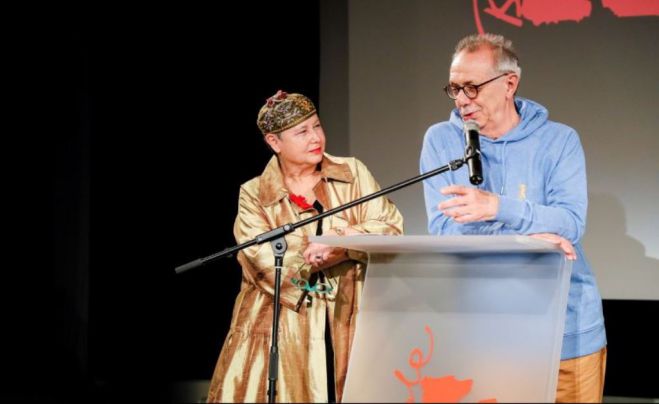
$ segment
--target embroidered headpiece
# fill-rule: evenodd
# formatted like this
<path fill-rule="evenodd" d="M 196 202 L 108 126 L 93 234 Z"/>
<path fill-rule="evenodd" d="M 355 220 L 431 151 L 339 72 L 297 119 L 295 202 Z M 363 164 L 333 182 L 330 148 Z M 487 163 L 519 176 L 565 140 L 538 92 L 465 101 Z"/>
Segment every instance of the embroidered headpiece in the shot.
<path fill-rule="evenodd" d="M 260 109 L 257 120 L 257 125 L 263 134 L 272 133 L 277 134 L 298 124 L 316 113 L 316 109 L 312 101 L 304 95 L 295 93 L 289 93 L 279 90 L 276 94 L 269 98 L 264 106 Z"/>

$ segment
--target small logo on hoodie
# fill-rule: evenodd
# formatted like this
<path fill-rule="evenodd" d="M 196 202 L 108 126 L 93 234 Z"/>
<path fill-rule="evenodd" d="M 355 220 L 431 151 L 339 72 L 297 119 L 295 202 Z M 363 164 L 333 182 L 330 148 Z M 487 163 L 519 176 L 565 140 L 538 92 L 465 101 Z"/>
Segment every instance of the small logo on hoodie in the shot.
<path fill-rule="evenodd" d="M 520 200 L 525 200 L 526 198 L 526 184 L 520 184 L 519 186 L 519 190 L 518 197 Z"/>

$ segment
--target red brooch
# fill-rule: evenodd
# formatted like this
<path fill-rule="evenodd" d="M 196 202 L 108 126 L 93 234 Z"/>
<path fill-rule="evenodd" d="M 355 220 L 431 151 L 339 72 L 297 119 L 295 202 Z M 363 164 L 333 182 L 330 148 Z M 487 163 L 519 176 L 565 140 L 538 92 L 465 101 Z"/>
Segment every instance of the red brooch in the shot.
<path fill-rule="evenodd" d="M 302 209 L 305 210 L 313 207 L 312 206 L 307 202 L 305 197 L 300 195 L 296 195 L 292 193 L 289 193 L 289 199 L 298 206 Z"/>

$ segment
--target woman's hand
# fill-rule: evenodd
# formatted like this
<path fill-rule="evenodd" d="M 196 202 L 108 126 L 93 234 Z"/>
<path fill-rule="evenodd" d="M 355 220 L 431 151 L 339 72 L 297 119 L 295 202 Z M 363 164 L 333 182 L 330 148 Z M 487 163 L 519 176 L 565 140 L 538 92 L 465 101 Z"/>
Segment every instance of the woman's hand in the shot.
<path fill-rule="evenodd" d="M 340 247 L 335 247 L 318 243 L 310 243 L 303 253 L 305 263 L 311 265 L 315 270 L 324 269 L 330 267 L 348 259 L 347 249 Z M 332 236 L 337 236 L 362 234 L 360 232 L 349 227 L 344 227 L 342 228 L 333 228 L 326 231 L 323 235 Z"/>
<path fill-rule="evenodd" d="M 311 265 L 315 270 L 324 269 L 332 266 L 347 259 L 347 249 L 340 247 L 335 247 L 318 243 L 310 243 L 303 253 L 305 263 Z"/>

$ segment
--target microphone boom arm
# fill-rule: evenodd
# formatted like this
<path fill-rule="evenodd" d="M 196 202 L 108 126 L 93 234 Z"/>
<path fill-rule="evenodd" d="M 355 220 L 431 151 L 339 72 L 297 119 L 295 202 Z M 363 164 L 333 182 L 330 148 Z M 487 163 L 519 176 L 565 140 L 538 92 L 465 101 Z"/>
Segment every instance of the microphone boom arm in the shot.
<path fill-rule="evenodd" d="M 220 252 L 201 258 L 191 261 L 175 268 L 176 273 L 179 274 L 194 268 L 207 264 L 223 257 L 228 257 L 232 256 L 237 252 L 252 245 L 265 243 L 282 237 L 298 228 L 368 201 L 398 190 L 441 173 L 448 171 L 454 171 L 460 168 L 468 161 L 474 158 L 477 154 L 473 153 L 463 158 L 451 161 L 446 165 L 380 190 L 319 214 L 292 224 L 290 223 L 261 234 L 249 241 L 226 249 Z"/>

